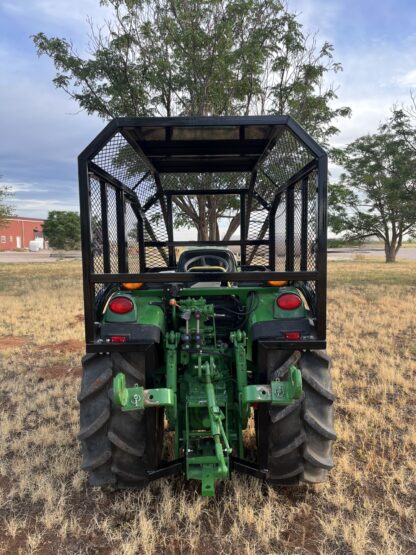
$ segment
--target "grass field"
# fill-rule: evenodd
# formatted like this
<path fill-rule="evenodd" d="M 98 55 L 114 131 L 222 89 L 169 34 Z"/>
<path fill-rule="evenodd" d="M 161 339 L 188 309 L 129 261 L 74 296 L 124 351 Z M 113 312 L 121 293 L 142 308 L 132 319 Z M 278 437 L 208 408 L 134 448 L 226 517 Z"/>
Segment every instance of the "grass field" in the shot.
<path fill-rule="evenodd" d="M 85 474 L 80 469 L 80 450 L 76 437 L 78 425 L 78 405 L 76 398 L 80 380 L 80 360 L 83 349 L 83 319 L 79 262 L 0 266 L 0 346 L 1 354 L 0 489 L 0 552 L 10 554 L 179 554 L 358 554 L 391 555 L 416 553 L 415 477 L 416 473 L 416 309 L 416 262 L 401 262 L 391 265 L 361 259 L 353 262 L 330 263 L 329 296 L 329 352 L 333 359 L 333 380 L 338 399 L 336 424 L 338 436 L 335 451 L 336 466 L 327 485 L 272 491 L 253 479 L 235 475 L 230 483 L 220 485 L 215 499 L 201 499 L 196 485 L 176 478 L 155 483 L 143 492 L 107 492 L 87 488 Z"/>

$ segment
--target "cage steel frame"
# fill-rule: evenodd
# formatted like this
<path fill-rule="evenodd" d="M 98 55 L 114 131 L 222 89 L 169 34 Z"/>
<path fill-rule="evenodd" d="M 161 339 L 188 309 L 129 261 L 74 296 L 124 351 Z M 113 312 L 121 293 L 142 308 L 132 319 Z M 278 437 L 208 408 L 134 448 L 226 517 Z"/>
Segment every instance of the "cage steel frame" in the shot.
<path fill-rule="evenodd" d="M 294 119 L 288 116 L 241 116 L 234 117 L 126 118 L 113 119 L 78 157 L 81 224 L 86 352 L 133 351 L 141 348 L 136 344 L 104 345 L 97 340 L 95 303 L 97 290 L 110 284 L 133 282 L 171 286 L 177 284 L 185 285 L 192 282 L 221 281 L 224 276 L 219 273 L 166 273 L 160 271 L 175 269 L 175 246 L 239 246 L 241 250 L 241 271 L 227 274 L 227 280 L 244 287 L 244 282 L 264 284 L 271 280 L 287 280 L 311 285 L 313 292 L 312 307 L 316 322 L 316 339 L 279 342 L 284 349 L 326 348 L 327 154 Z M 240 202 L 240 238 L 226 241 L 174 241 L 172 197 L 184 195 L 214 195 L 218 194 L 238 195 Z M 247 172 L 247 186 L 223 189 L 174 187 L 166 176 L 171 175 L 236 171 Z M 141 172 L 130 171 L 128 185 L 113 168 L 123 166 L 123 157 L 119 150 L 112 154 L 114 159 L 107 167 L 97 162 L 114 137 L 120 134 L 141 162 Z M 171 141 L 171 131 L 175 129 L 202 128 L 207 130 L 238 128 L 237 140 L 216 142 L 204 140 L 189 142 Z M 126 224 L 126 212 L 132 213 L 137 220 L 137 259 L 129 254 L 129 239 Z M 249 238 L 251 212 L 250 207 L 254 203 L 264 212 L 265 218 L 255 238 Z M 137 139 L 137 130 L 165 129 L 165 140 L 142 142 Z M 280 157 L 282 137 L 285 133 L 306 154 L 307 158 L 287 152 Z M 162 240 L 146 215 L 157 206 L 166 232 Z M 258 126 L 269 129 L 267 140 L 246 140 L 246 130 Z M 253 262 L 259 248 L 267 249 L 269 262 L 266 272 Z M 150 264 L 150 249 L 157 249 L 165 264 L 162 268 Z M 151 179 L 154 193 L 141 200 L 139 192 L 142 184 Z M 94 216 L 92 206 L 93 188 L 98 193 L 100 218 Z M 94 244 L 98 225 L 100 241 L 100 266 L 95 262 L 97 255 Z M 277 268 L 277 250 L 283 248 L 283 268 Z M 268 196 L 261 192 L 260 179 L 268 184 Z M 277 216 L 278 208 L 285 215 L 280 225 Z M 289 176 L 281 171 L 288 165 L 293 171 Z M 275 173 L 271 175 L 271 160 L 274 156 Z M 276 224 L 283 228 L 279 235 Z M 313 205 L 312 217 L 308 211 Z"/>

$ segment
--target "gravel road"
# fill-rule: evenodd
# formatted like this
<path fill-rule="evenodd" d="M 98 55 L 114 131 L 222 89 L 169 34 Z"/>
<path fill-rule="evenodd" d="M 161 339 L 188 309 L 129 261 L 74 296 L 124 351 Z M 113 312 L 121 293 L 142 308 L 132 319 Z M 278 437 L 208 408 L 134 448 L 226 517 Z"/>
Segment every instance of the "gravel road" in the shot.
<path fill-rule="evenodd" d="M 64 259 L 72 260 L 75 259 L 81 259 L 81 253 L 78 251 L 70 251 L 63 253 L 58 253 L 44 250 L 36 252 L 24 251 L 19 252 L 15 251 L 8 251 L 0 252 L 0 263 L 30 263 L 53 262 Z"/>

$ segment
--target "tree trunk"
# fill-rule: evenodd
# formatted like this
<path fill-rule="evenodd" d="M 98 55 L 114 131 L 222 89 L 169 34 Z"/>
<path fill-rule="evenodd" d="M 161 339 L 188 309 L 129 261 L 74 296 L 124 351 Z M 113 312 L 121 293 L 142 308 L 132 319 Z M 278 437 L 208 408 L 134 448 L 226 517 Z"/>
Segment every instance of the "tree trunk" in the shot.
<path fill-rule="evenodd" d="M 228 228 L 224 236 L 223 240 L 227 240 L 231 239 L 232 236 L 239 227 L 241 222 L 241 213 L 237 213 L 231 220 Z"/>
<path fill-rule="evenodd" d="M 198 231 L 198 241 L 205 241 L 209 239 L 209 229 L 208 220 L 205 208 L 205 196 L 198 196 L 198 211 L 199 219 L 197 227 Z"/>
<path fill-rule="evenodd" d="M 394 263 L 396 260 L 396 255 L 398 251 L 397 247 L 396 249 L 396 244 L 392 242 L 393 243 L 387 244 L 385 244 L 385 251 L 386 263 Z"/>
<path fill-rule="evenodd" d="M 208 210 L 208 216 L 209 236 L 209 240 L 215 241 L 220 239 L 217 235 L 217 206 L 216 199 L 212 196 L 207 198 Z"/>

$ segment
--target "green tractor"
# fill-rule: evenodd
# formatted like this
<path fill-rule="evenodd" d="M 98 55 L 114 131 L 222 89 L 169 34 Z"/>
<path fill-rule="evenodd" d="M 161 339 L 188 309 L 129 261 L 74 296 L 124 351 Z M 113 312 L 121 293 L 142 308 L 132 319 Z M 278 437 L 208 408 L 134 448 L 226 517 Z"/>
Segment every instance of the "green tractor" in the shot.
<path fill-rule="evenodd" d="M 80 434 L 85 468 L 91 485 L 138 489 L 161 477 L 183 472 L 187 479 L 200 481 L 202 496 L 214 496 L 216 482 L 229 479 L 232 471 L 250 474 L 276 487 L 324 481 L 332 466 L 333 406 L 329 359 L 326 355 L 326 209 L 327 155 L 292 118 L 284 116 L 244 117 L 122 118 L 113 120 L 79 156 L 86 346 L 80 395 Z M 209 239 L 199 229 L 189 230 L 182 227 L 190 213 L 211 218 L 213 206 L 218 219 Z M 254 427 L 255 447 L 245 441 L 250 422 Z M 233 231 L 224 234 L 231 217 Z"/>

